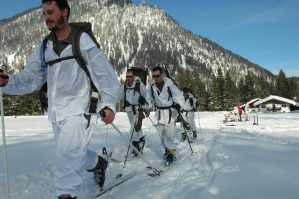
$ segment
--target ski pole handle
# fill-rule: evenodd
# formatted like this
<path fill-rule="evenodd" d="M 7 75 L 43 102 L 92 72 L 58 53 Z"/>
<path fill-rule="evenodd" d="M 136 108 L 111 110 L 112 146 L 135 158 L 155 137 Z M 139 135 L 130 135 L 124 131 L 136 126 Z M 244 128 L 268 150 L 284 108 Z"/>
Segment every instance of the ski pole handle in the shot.
<path fill-rule="evenodd" d="M 3 69 L 0 69 L 0 82 L 1 80 L 0 87 L 6 86 L 5 85 L 7 84 L 9 77 L 8 75 L 4 73 Z"/>

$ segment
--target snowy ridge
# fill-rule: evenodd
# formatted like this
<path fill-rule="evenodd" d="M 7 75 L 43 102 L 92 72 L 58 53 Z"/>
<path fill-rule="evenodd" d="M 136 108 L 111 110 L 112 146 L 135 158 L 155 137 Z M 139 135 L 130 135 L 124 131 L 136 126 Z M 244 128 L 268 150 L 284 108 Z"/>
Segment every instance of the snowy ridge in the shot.
<path fill-rule="evenodd" d="M 71 17 L 71 21 L 87 21 L 92 23 L 95 35 L 104 50 L 115 67 L 119 75 L 123 73 L 126 66 L 150 66 L 165 62 L 169 65 L 170 71 L 173 75 L 178 68 L 186 68 L 199 73 L 203 80 L 209 79 L 212 74 L 217 74 L 217 68 L 221 67 L 224 75 L 226 71 L 230 71 L 233 76 L 232 78 L 236 81 L 251 71 L 255 76 L 265 76 L 268 82 L 272 82 L 274 77 L 270 72 L 209 40 L 186 30 L 178 24 L 169 15 L 159 8 L 145 4 L 124 4 L 119 0 L 99 0 L 95 1 L 87 0 L 73 0 L 71 3 L 72 10 Z M 0 51 L 0 63 L 4 66 L 17 70 L 21 69 L 32 52 L 34 48 L 48 33 L 43 20 L 40 9 L 36 9 L 18 17 L 1 23 L 0 37 L 3 42 Z"/>

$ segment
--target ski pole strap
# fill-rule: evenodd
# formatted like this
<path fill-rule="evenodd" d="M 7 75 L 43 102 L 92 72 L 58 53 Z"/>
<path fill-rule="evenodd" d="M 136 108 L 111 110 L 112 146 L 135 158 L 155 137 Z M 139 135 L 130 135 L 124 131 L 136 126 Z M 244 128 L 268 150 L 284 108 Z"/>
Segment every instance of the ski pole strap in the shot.
<path fill-rule="evenodd" d="M 108 136 L 108 124 L 105 126 L 107 126 L 106 131 L 106 141 L 105 145 L 107 146 Z"/>

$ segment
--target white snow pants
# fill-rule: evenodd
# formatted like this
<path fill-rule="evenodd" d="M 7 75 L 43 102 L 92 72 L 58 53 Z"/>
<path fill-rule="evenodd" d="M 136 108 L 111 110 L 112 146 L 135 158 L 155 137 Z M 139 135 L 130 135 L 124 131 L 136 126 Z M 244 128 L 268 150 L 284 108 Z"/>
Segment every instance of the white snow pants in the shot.
<path fill-rule="evenodd" d="M 155 116 L 157 120 L 157 124 L 156 128 L 159 133 L 162 147 L 166 147 L 170 149 L 176 149 L 176 145 L 174 142 L 175 130 L 176 132 L 175 124 L 176 112 L 171 109 L 166 109 L 162 110 L 157 110 Z M 172 111 L 170 115 L 169 111 Z"/>
<path fill-rule="evenodd" d="M 189 124 L 190 126 L 192 131 L 196 131 L 195 116 L 195 115 L 194 111 L 189 111 L 191 112 L 183 112 L 182 115 L 185 121 L 186 120 Z"/>
<path fill-rule="evenodd" d="M 143 133 L 141 128 L 140 130 L 136 132 L 134 127 L 138 120 L 139 113 L 137 110 L 135 115 L 134 116 L 133 111 L 129 111 L 128 110 L 127 115 L 129 119 L 129 121 L 131 125 L 131 130 L 130 134 L 133 131 L 132 141 L 139 141 L 140 138 L 143 137 Z"/>
<path fill-rule="evenodd" d="M 174 142 L 175 128 L 175 124 L 176 123 L 172 122 L 166 125 L 158 124 L 156 127 L 156 128 L 159 133 L 162 147 L 170 149 L 176 149 L 176 144 Z"/>
<path fill-rule="evenodd" d="M 83 171 L 94 168 L 96 166 L 98 158 L 96 153 L 87 149 L 87 147 L 82 147 L 83 140 L 87 133 L 85 133 L 87 124 L 87 119 L 82 115 L 74 115 L 76 116 L 71 116 L 62 121 L 56 122 L 52 122 L 53 130 L 56 141 L 56 146 L 55 157 L 53 163 L 53 177 L 55 192 L 57 196 L 64 194 L 69 194 L 73 197 L 79 195 L 80 191 L 80 186 L 82 183 Z"/>

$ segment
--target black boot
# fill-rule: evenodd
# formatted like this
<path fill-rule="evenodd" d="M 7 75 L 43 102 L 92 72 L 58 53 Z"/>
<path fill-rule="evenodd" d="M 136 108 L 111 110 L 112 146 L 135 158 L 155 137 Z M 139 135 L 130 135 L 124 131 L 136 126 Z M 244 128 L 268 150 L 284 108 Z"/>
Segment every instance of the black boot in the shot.
<path fill-rule="evenodd" d="M 132 152 L 132 157 L 137 157 L 138 155 L 138 154 L 135 150 L 135 148 L 139 151 L 139 142 L 137 141 L 132 141 L 132 145 L 135 147 L 134 149 L 133 147 Z"/>
<path fill-rule="evenodd" d="M 75 197 L 71 197 L 68 193 L 67 195 L 61 195 L 57 198 L 60 199 L 77 199 L 76 195 Z"/>
<path fill-rule="evenodd" d="M 96 167 L 90 170 L 86 170 L 89 172 L 93 172 L 94 174 L 94 178 L 96 182 L 102 190 L 105 180 L 105 173 L 108 166 L 108 161 L 103 158 L 100 156 L 98 156 L 98 161 Z"/>
<path fill-rule="evenodd" d="M 139 152 L 141 152 L 142 154 L 143 150 L 143 149 L 145 145 L 145 136 L 144 136 L 140 138 L 139 141 L 138 145 L 139 147 Z"/>

